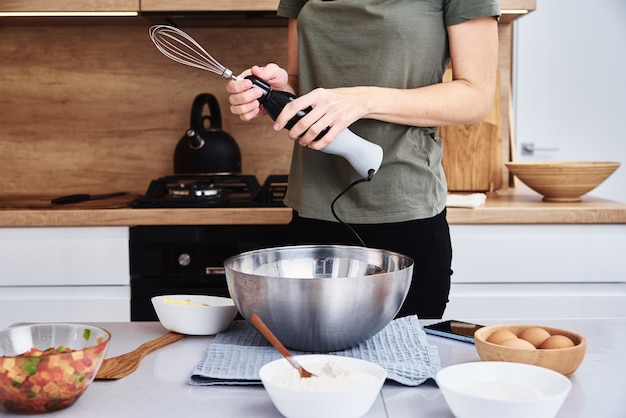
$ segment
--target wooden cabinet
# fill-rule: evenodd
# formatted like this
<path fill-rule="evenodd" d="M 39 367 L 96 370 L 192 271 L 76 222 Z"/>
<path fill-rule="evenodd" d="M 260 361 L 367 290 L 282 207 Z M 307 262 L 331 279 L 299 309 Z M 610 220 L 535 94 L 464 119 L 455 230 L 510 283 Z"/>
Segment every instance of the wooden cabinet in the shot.
<path fill-rule="evenodd" d="M 105 12 L 112 11 L 121 12 L 125 11 L 130 12 L 139 12 L 139 0 L 27 0 L 6 0 L 0 3 L 0 12 Z"/>
<path fill-rule="evenodd" d="M 500 23 L 504 23 L 505 24 L 510 23 L 514 20 L 536 9 L 536 0 L 499 0 L 500 7 L 502 12 Z"/>
<path fill-rule="evenodd" d="M 181 1 L 161 0 L 141 0 L 141 12 L 165 12 L 174 11 L 195 12 L 224 11 L 276 11 L 279 1 L 277 0 L 240 0 L 236 1 L 228 0 L 185 0 Z"/>
<path fill-rule="evenodd" d="M 141 12 L 148 12 L 186 11 L 191 12 L 195 11 L 199 12 L 220 11 L 273 11 L 277 9 L 279 0 L 241 0 L 237 1 L 227 0 L 182 0 L 178 1 L 164 0 L 141 0 Z M 500 0 L 500 5 L 504 13 L 501 21 L 507 23 L 524 14 L 536 8 L 536 0 Z"/>
<path fill-rule="evenodd" d="M 0 5 L 0 12 L 40 12 L 45 11 L 56 12 L 117 11 L 168 12 L 168 11 L 189 12 L 235 11 L 275 11 L 280 0 L 182 0 L 178 1 L 164 0 L 25 0 L 5 0 Z M 509 22 L 529 10 L 534 10 L 536 6 L 536 0 L 500 0 L 501 7 L 505 12 L 502 19 L 503 22 Z"/>

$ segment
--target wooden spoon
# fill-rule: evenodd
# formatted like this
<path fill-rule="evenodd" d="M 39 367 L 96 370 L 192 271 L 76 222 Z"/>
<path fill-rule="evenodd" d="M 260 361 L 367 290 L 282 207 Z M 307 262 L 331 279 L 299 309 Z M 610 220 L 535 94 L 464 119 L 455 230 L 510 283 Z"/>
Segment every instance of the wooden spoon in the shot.
<path fill-rule="evenodd" d="M 134 372 L 138 367 L 140 362 L 144 356 L 162 347 L 177 341 L 185 337 L 185 335 L 173 332 L 168 332 L 162 336 L 147 342 L 141 345 L 136 349 L 130 352 L 111 358 L 105 359 L 95 377 L 96 380 L 113 380 L 122 378 Z"/>
<path fill-rule="evenodd" d="M 252 323 L 266 338 L 276 349 L 299 373 L 301 378 L 308 378 L 315 375 L 303 368 L 294 358 L 288 350 L 265 324 L 257 314 L 253 313 L 250 319 Z"/>

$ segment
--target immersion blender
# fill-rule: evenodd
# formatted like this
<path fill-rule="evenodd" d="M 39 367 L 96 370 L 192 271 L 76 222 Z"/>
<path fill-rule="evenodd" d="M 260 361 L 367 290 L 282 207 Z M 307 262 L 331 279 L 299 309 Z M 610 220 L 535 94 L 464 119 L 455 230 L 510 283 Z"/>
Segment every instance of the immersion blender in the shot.
<path fill-rule="evenodd" d="M 190 36 L 180 29 L 167 25 L 154 25 L 149 30 L 150 37 L 159 51 L 169 58 L 182 64 L 215 73 L 226 79 L 241 80 L 225 67 L 216 60 Z M 361 176 L 369 180 L 378 170 L 382 162 L 383 154 L 382 148 L 378 145 L 368 141 L 346 128 L 338 134 L 332 142 L 320 150 L 329 154 L 338 155 L 346 159 Z M 286 91 L 272 90 L 268 83 L 254 76 L 248 76 L 254 86 L 262 90 L 263 94 L 258 100 L 272 119 L 276 119 L 286 104 L 298 97 Z M 289 121 L 285 128 L 290 129 L 295 123 L 312 109 L 308 108 L 300 111 Z M 316 139 L 321 138 L 330 128 L 326 128 Z"/>
<path fill-rule="evenodd" d="M 329 154 L 338 155 L 346 159 L 359 174 L 361 177 L 370 178 L 377 172 L 382 162 L 383 154 L 382 148 L 378 145 L 368 141 L 346 128 L 338 134 L 336 138 L 329 144 L 320 150 Z M 272 90 L 268 83 L 255 76 L 250 75 L 245 78 L 251 80 L 254 86 L 259 88 L 263 91 L 263 95 L 258 99 L 259 103 L 263 106 L 270 117 L 275 120 L 281 112 L 285 105 L 298 97 L 288 92 L 276 90 Z M 286 125 L 285 129 L 291 129 L 295 123 L 313 109 L 311 107 L 299 111 Z M 314 140 L 318 140 L 328 132 L 329 128 L 327 126 Z"/>

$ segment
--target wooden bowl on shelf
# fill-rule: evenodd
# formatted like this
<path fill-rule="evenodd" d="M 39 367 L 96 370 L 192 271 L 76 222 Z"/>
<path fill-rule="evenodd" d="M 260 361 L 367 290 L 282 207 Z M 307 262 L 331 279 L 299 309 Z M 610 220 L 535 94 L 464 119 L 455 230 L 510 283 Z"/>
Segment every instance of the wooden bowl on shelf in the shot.
<path fill-rule="evenodd" d="M 594 189 L 605 180 L 620 166 L 620 162 L 509 162 L 505 164 L 512 174 L 534 191 L 542 195 L 544 201 L 559 202 L 575 202 L 580 201 L 582 196 Z"/>
<path fill-rule="evenodd" d="M 540 325 L 518 324 L 504 324 L 483 327 L 477 330 L 474 335 L 475 346 L 480 359 L 484 361 L 500 361 L 521 363 L 534 365 L 551 369 L 568 377 L 575 372 L 582 362 L 585 356 L 587 345 L 587 341 L 584 336 L 568 330 Z M 567 337 L 575 344 L 571 347 L 561 348 L 521 348 L 488 342 L 489 337 L 497 331 L 504 330 L 509 331 L 519 337 L 523 331 L 529 328 L 542 328 L 552 336 L 559 335 Z"/>

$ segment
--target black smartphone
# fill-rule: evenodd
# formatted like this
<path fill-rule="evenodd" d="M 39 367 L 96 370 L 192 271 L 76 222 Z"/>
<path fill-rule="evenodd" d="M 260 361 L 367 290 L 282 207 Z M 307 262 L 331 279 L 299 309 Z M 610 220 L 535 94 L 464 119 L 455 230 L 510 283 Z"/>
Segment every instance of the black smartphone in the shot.
<path fill-rule="evenodd" d="M 423 328 L 426 333 L 470 343 L 474 344 L 474 332 L 478 329 L 484 327 L 482 325 L 456 320 L 447 320 L 445 321 L 424 326 Z"/>

